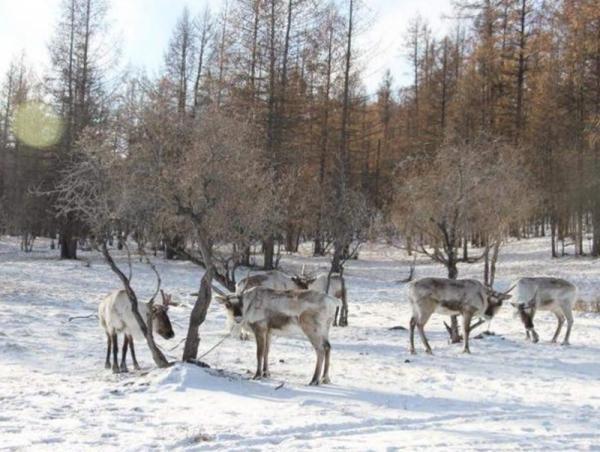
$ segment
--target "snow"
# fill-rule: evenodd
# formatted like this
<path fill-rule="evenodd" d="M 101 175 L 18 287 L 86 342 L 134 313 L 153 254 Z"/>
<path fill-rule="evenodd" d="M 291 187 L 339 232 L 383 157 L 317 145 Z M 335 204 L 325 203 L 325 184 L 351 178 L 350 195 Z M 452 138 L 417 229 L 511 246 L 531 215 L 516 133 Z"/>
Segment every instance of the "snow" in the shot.
<path fill-rule="evenodd" d="M 203 359 L 212 369 L 180 364 L 167 369 L 156 369 L 143 342 L 136 343 L 142 371 L 116 375 L 104 369 L 106 339 L 95 317 L 67 321 L 70 317 L 94 314 L 101 298 L 120 284 L 95 253 L 81 253 L 86 261 L 62 262 L 42 239 L 31 254 L 20 253 L 15 239 L 2 237 L 0 245 L 0 448 L 47 450 L 125 449 L 234 450 L 295 450 L 311 448 L 319 450 L 406 450 L 563 449 L 600 450 L 600 314 L 576 313 L 570 348 L 548 343 L 556 326 L 553 314 L 540 312 L 535 321 L 542 341 L 537 345 L 525 341 L 523 328 L 507 306 L 490 325 L 496 335 L 471 342 L 472 355 L 463 355 L 459 345 L 448 345 L 442 316 L 434 315 L 426 327 L 435 356 L 426 355 L 417 336 L 417 356 L 409 355 L 407 332 L 389 327 L 408 324 L 409 314 L 404 284 L 396 282 L 406 276 L 411 258 L 378 244 L 362 249 L 360 259 L 349 263 L 346 272 L 350 306 L 349 328 L 332 330 L 332 386 L 308 387 L 316 357 L 307 340 L 277 337 L 271 348 L 271 380 L 257 382 L 250 380 L 255 364 L 255 343 L 230 338 Z M 519 276 L 547 275 L 565 277 L 579 286 L 582 299 L 595 300 L 600 286 L 597 262 L 584 258 L 549 259 L 546 239 L 512 242 L 503 250 L 498 268 L 498 289 L 505 289 Z M 176 335 L 172 341 L 157 340 L 171 358 L 180 358 L 192 299 L 189 294 L 196 290 L 202 273 L 190 263 L 157 261 L 164 289 L 183 305 L 170 309 Z M 214 302 L 201 332 L 200 354 L 208 350 L 224 336 L 225 311 Z M 135 262 L 133 284 L 144 299 L 154 292 L 155 279 L 148 266 Z M 283 267 L 291 271 L 305 264 L 314 270 L 326 267 L 326 260 L 309 258 L 308 248 L 299 256 L 284 256 Z M 417 262 L 416 277 L 444 275 L 444 269 L 421 258 Z M 480 277 L 481 264 L 461 265 L 460 277 Z"/>

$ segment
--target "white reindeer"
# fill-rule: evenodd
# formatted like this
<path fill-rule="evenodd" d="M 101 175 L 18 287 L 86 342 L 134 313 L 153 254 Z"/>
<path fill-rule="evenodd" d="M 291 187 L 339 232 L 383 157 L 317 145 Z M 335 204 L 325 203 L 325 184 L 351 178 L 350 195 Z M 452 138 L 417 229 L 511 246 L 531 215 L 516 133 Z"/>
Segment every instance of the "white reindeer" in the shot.
<path fill-rule="evenodd" d="M 133 364 L 136 370 L 140 369 L 135 353 L 134 344 L 134 337 L 138 339 L 143 338 L 144 336 L 134 315 L 129 298 L 125 290 L 116 290 L 104 298 L 98 306 L 99 325 L 104 329 L 107 339 L 107 350 L 105 368 L 111 369 L 110 356 L 112 348 L 113 360 L 112 369 L 114 373 L 127 372 L 126 361 L 127 347 L 131 348 L 131 353 Z M 167 312 L 172 297 L 161 290 L 162 304 L 152 304 L 152 326 L 154 331 L 166 339 L 174 338 L 174 333 Z M 149 303 L 138 302 L 138 311 L 144 322 L 148 317 Z M 123 333 L 124 337 L 121 365 L 118 366 L 118 333 Z"/>
<path fill-rule="evenodd" d="M 481 316 L 490 320 L 499 310 L 504 300 L 512 297 L 508 294 L 512 289 L 503 293 L 498 292 L 486 287 L 478 281 L 470 279 L 455 280 L 443 278 L 423 278 L 409 284 L 408 298 L 412 308 L 413 314 L 410 320 L 410 352 L 415 355 L 414 338 L 414 331 L 416 326 L 427 353 L 432 354 L 431 348 L 425 335 L 424 327 L 431 315 L 435 312 L 446 315 L 463 315 L 464 342 L 463 352 L 470 353 L 469 344 L 469 338 L 471 321 L 474 316 Z"/>
<path fill-rule="evenodd" d="M 285 333 L 295 326 L 300 328 L 308 338 L 316 351 L 317 359 L 315 370 L 309 385 L 314 385 L 330 383 L 329 373 L 331 348 L 328 337 L 329 331 L 336 309 L 339 304 L 338 300 L 325 294 L 309 290 L 277 290 L 261 287 L 255 287 L 239 295 L 235 294 L 225 296 L 217 295 L 217 300 L 223 304 L 238 324 L 247 325 L 253 332 L 256 340 L 257 350 L 257 369 L 253 379 L 259 379 L 270 376 L 268 362 L 271 337 L 272 332 Z"/>
<path fill-rule="evenodd" d="M 241 295 L 246 291 L 256 287 L 262 287 L 277 290 L 292 290 L 298 288 L 297 284 L 286 274 L 278 270 L 273 270 L 245 277 L 236 284 L 236 294 Z M 230 310 L 226 310 L 227 317 L 226 324 L 226 330 L 230 331 L 237 325 Z M 240 333 L 240 340 L 248 340 L 251 332 L 242 326 Z"/>
<path fill-rule="evenodd" d="M 568 346 L 573 322 L 572 308 L 577 298 L 577 287 L 564 279 L 544 277 L 526 277 L 518 280 L 516 301 L 512 303 L 526 328 L 527 339 L 531 338 L 534 343 L 539 342 L 539 336 L 534 328 L 533 321 L 536 311 L 543 310 L 553 312 L 558 322 L 557 328 L 551 342 L 556 343 L 565 320 L 567 321 L 567 330 L 562 344 Z"/>

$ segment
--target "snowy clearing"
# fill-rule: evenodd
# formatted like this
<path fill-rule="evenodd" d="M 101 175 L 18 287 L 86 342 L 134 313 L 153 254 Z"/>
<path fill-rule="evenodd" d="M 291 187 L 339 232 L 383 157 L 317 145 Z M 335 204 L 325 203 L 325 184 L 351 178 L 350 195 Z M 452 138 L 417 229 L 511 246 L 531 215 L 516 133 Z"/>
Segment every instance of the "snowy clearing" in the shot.
<path fill-rule="evenodd" d="M 271 351 L 272 379 L 261 382 L 249 381 L 255 366 L 255 343 L 230 338 L 203 359 L 213 367 L 209 371 L 181 363 L 167 370 L 154 370 L 148 350 L 138 341 L 137 350 L 142 372 L 115 375 L 104 369 L 105 337 L 95 318 L 68 321 L 69 317 L 95 313 L 100 298 L 120 285 L 98 254 L 81 253 L 91 263 L 60 261 L 42 240 L 31 254 L 19 253 L 16 240 L 2 237 L 0 253 L 0 448 L 69 450 L 102 449 L 280 450 L 317 449 L 387 450 L 454 449 L 468 450 L 555 449 L 600 450 L 600 315 L 576 313 L 570 348 L 548 344 L 556 324 L 552 313 L 539 312 L 536 324 L 541 340 L 537 345 L 525 341 L 523 328 L 507 305 L 490 325 L 496 335 L 471 342 L 472 356 L 460 354 L 460 345 L 448 345 L 442 316 L 434 315 L 426 328 L 435 356 L 426 356 L 417 337 L 417 356 L 409 356 L 407 332 L 388 328 L 408 324 L 409 314 L 404 285 L 395 282 L 405 277 L 410 259 L 378 245 L 363 249 L 360 260 L 350 262 L 346 271 L 350 307 L 349 328 L 332 330 L 332 386 L 306 387 L 314 367 L 315 355 L 308 341 L 291 338 L 275 338 Z M 597 260 L 567 258 L 550 260 L 546 240 L 513 242 L 501 253 L 497 288 L 506 289 L 517 276 L 550 275 L 567 278 L 578 285 L 582 299 L 597 299 L 600 283 Z M 185 305 L 171 309 L 176 336 L 172 341 L 157 340 L 172 358 L 180 358 L 191 298 L 199 283 L 201 272 L 190 263 L 157 261 L 164 289 Z M 201 354 L 222 338 L 225 313 L 215 302 L 201 331 Z M 135 263 L 133 284 L 143 298 L 152 294 L 156 280 L 148 267 Z M 326 267 L 326 260 L 287 255 L 283 260 L 284 269 L 297 269 L 303 264 Z M 421 258 L 416 268 L 416 277 L 444 274 L 444 269 Z M 481 277 L 480 265 L 460 266 L 460 277 Z"/>

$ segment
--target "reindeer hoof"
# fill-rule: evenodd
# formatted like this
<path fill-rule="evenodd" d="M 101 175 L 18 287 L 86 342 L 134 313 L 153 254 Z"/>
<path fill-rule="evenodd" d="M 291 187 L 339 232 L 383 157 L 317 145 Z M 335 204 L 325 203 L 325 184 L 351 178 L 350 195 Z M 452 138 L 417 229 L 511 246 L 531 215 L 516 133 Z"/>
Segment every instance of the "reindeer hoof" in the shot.
<path fill-rule="evenodd" d="M 122 373 L 127 373 L 129 372 L 127 367 L 125 366 L 121 366 L 120 371 Z"/>
<path fill-rule="evenodd" d="M 114 366 L 112 369 L 113 374 L 118 374 L 120 373 L 120 369 L 118 367 Z"/>
<path fill-rule="evenodd" d="M 111 370 L 111 365 L 110 363 L 106 363 L 105 365 L 105 369 L 109 370 L 110 368 Z"/>
<path fill-rule="evenodd" d="M 331 384 L 331 381 L 329 377 L 325 377 L 321 380 L 321 384 Z"/>
<path fill-rule="evenodd" d="M 470 350 L 468 349 L 463 349 L 462 353 L 467 354 L 471 354 Z"/>
<path fill-rule="evenodd" d="M 570 346 L 570 343 L 568 341 L 564 341 L 560 344 L 563 346 Z"/>
<path fill-rule="evenodd" d="M 134 368 L 137 372 L 138 371 L 141 370 L 140 366 L 136 364 L 135 363 Z"/>
<path fill-rule="evenodd" d="M 431 349 L 427 349 L 426 352 L 427 354 L 432 355 L 433 355 L 433 353 Z"/>
<path fill-rule="evenodd" d="M 417 354 L 415 349 L 411 349 L 410 352 L 411 355 L 415 355 Z"/>
<path fill-rule="evenodd" d="M 310 380 L 312 381 L 308 384 L 311 386 L 317 386 L 319 385 L 319 381 L 315 380 Z"/>
<path fill-rule="evenodd" d="M 255 374 L 252 379 L 255 380 L 260 380 L 262 379 L 262 375 L 260 374 Z"/>

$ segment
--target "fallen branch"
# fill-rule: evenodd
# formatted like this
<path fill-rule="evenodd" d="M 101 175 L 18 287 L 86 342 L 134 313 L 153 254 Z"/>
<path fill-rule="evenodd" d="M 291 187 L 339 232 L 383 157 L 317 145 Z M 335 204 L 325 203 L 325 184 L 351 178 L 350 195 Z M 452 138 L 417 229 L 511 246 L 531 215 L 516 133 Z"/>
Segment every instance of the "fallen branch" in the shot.
<path fill-rule="evenodd" d="M 83 319 L 87 319 L 93 317 L 99 318 L 97 317 L 99 316 L 95 313 L 93 313 L 86 316 L 76 316 L 70 317 L 68 318 L 68 322 L 70 322 L 73 320 Z"/>
<path fill-rule="evenodd" d="M 444 325 L 450 337 L 451 343 L 458 343 L 463 341 L 463 337 L 460 333 L 456 336 L 453 336 L 453 331 L 450 325 L 449 325 L 444 321 Z M 486 319 L 479 319 L 478 321 L 470 326 L 470 332 L 477 328 L 483 324 L 486 323 Z"/>

